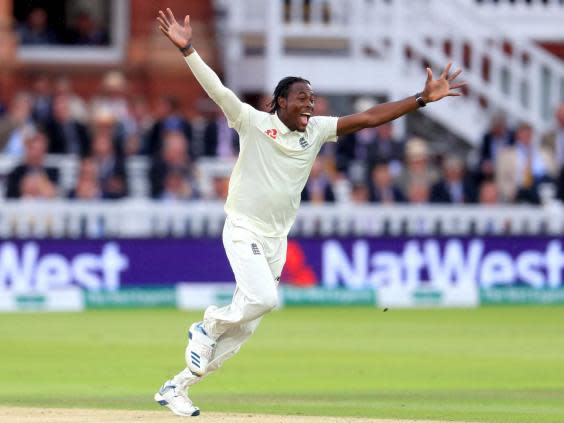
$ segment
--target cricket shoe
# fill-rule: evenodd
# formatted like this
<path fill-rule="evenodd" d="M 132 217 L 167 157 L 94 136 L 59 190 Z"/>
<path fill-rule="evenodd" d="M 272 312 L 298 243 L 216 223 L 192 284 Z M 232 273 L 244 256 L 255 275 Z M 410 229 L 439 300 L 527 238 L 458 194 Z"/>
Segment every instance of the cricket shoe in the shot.
<path fill-rule="evenodd" d="M 198 416 L 200 412 L 199 408 L 193 405 L 192 401 L 187 396 L 186 392 L 176 386 L 171 380 L 165 382 L 159 390 L 154 396 L 155 401 L 161 405 L 167 407 L 175 414 L 181 416 Z"/>
<path fill-rule="evenodd" d="M 185 355 L 186 361 L 191 372 L 198 376 L 203 376 L 205 373 L 208 365 L 212 358 L 216 344 L 215 340 L 208 336 L 203 327 L 201 322 L 192 324 L 188 332 L 189 340 Z"/>

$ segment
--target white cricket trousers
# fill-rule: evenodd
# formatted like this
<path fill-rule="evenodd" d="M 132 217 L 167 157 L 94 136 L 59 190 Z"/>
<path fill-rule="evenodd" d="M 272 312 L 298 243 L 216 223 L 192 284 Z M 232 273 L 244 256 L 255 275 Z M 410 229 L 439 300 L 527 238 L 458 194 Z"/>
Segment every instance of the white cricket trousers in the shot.
<path fill-rule="evenodd" d="M 232 219 L 228 217 L 225 223 L 223 233 L 223 244 L 236 281 L 236 287 L 231 304 L 219 308 L 213 305 L 209 306 L 204 313 L 203 325 L 208 335 L 217 340 L 214 355 L 207 368 L 206 375 L 216 370 L 228 359 L 238 352 L 243 343 L 251 336 L 258 326 L 262 317 L 276 307 L 278 302 L 277 287 L 286 258 L 287 242 L 287 237 L 272 238 L 260 236 L 249 230 L 240 226 Z M 185 369 L 174 377 L 173 381 L 178 386 L 185 388 L 197 382 L 203 378 L 192 374 L 189 369 Z"/>

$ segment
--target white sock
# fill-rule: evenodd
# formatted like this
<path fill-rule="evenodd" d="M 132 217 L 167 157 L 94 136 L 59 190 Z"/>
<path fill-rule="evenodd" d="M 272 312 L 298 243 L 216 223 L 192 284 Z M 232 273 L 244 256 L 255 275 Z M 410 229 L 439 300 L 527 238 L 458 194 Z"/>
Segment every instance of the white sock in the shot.
<path fill-rule="evenodd" d="M 188 387 L 200 381 L 201 377 L 194 374 L 190 371 L 188 366 L 179 373 L 173 377 L 172 381 L 175 385 L 180 387 L 183 389 L 188 389 Z"/>

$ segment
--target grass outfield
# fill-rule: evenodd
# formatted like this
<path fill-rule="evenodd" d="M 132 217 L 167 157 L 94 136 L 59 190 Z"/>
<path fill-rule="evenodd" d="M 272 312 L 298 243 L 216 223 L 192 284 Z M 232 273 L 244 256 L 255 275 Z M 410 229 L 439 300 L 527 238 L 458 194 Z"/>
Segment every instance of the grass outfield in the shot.
<path fill-rule="evenodd" d="M 490 307 L 471 310 L 392 310 L 386 313 L 372 308 L 310 308 L 286 309 L 267 316 L 255 335 L 236 357 L 226 363 L 224 367 L 192 390 L 191 397 L 204 411 L 218 411 L 310 415 L 353 416 L 496 422 L 564 422 L 564 307 Z M 0 314 L 0 405 L 96 408 L 156 409 L 151 396 L 164 380 L 182 368 L 187 324 L 202 315 L 172 310 L 134 310 L 128 311 L 93 311 L 77 314 Z"/>

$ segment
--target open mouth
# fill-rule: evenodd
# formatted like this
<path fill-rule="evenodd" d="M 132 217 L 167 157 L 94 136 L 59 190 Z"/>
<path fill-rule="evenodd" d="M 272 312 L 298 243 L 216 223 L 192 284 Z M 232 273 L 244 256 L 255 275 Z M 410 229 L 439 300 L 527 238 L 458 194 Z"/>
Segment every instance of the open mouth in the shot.
<path fill-rule="evenodd" d="M 307 126 L 309 120 L 311 116 L 311 114 L 309 113 L 301 113 L 299 117 L 299 121 L 300 123 L 303 127 Z"/>

